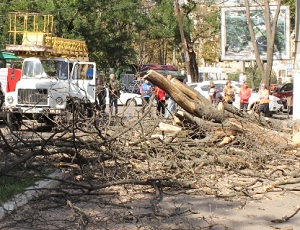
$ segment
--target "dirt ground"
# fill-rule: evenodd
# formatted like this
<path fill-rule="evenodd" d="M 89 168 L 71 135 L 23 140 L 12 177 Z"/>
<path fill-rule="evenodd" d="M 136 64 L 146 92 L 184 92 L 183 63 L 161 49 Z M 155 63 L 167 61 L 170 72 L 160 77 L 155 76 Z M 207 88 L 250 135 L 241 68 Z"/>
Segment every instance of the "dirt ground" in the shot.
<path fill-rule="evenodd" d="M 71 194 L 63 192 L 72 189 L 71 185 L 62 184 L 58 190 L 52 190 L 47 194 L 31 201 L 5 217 L 0 224 L 0 229 L 16 229 L 20 230 L 39 229 L 208 229 L 261 230 L 275 229 L 294 230 L 300 229 L 300 213 L 295 212 L 299 208 L 300 192 L 275 191 L 257 195 L 250 198 L 238 196 L 234 197 L 230 196 L 226 197 L 226 192 L 222 196 L 209 195 L 205 188 L 188 189 L 164 188 L 158 192 L 148 186 L 127 185 L 123 186 L 113 186 L 101 191 L 95 191 L 90 194 L 82 194 L 75 188 Z M 233 180 L 229 177 L 221 180 L 217 186 L 224 184 L 224 180 Z M 119 195 L 109 195 L 115 192 Z"/>
<path fill-rule="evenodd" d="M 299 152 L 287 153 L 280 152 L 279 146 L 273 146 L 274 150 L 270 153 L 253 145 L 253 151 L 237 155 L 230 152 L 228 148 L 215 149 L 216 154 L 209 152 L 202 152 L 201 146 L 197 146 L 192 143 L 188 146 L 179 143 L 175 147 L 161 144 L 157 146 L 155 153 L 149 152 L 150 159 L 138 157 L 125 145 L 120 149 L 120 141 L 115 149 L 121 151 L 123 157 L 132 161 L 136 166 L 135 171 L 129 164 L 115 160 L 101 162 L 93 156 L 82 169 L 83 175 L 73 169 L 60 168 L 67 173 L 71 171 L 69 179 L 65 180 L 58 188 L 48 190 L 46 194 L 33 200 L 9 214 L 0 223 L 0 229 L 12 230 L 47 229 L 51 230 L 66 229 L 146 229 L 204 229 L 221 230 L 226 229 L 241 230 L 267 230 L 271 229 L 294 230 L 300 229 L 300 213 L 298 213 L 300 205 L 299 158 Z M 175 180 L 182 181 L 188 181 L 196 186 L 176 186 Z M 173 169 L 168 163 L 175 159 L 178 169 Z M 163 182 L 172 182 L 172 186 L 162 186 Z M 192 153 L 191 158 L 185 158 L 187 152 Z M 148 182 L 148 184 L 139 184 L 134 181 Z M 248 151 L 253 143 L 248 143 Z M 49 159 L 49 163 L 53 163 L 54 159 Z M 177 153 L 176 148 L 182 148 Z M 125 181 L 119 184 L 115 181 Z M 39 162 L 30 162 L 34 165 Z M 247 141 L 247 136 L 243 138 Z M 199 164 L 195 164 L 196 159 Z"/>

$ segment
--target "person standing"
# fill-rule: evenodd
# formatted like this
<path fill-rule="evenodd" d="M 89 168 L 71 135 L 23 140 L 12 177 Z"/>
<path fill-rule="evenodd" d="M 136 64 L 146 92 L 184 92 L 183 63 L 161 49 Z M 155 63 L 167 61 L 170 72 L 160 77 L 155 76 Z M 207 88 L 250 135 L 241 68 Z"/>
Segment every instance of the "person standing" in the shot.
<path fill-rule="evenodd" d="M 249 98 L 251 97 L 251 90 L 248 86 L 248 84 L 245 80 L 243 84 L 243 85 L 240 89 L 239 95 L 240 99 L 240 110 L 244 111 L 245 113 L 247 110 L 249 102 Z"/>
<path fill-rule="evenodd" d="M 223 90 L 224 92 L 224 101 L 229 104 L 232 104 L 235 100 L 235 96 L 236 92 L 234 88 L 234 87 L 231 86 L 231 82 L 229 79 L 226 83 L 226 84 Z"/>
<path fill-rule="evenodd" d="M 105 76 L 99 76 L 96 82 L 96 90 L 98 102 L 96 105 L 97 110 L 100 110 L 100 114 L 103 115 L 105 114 L 106 104 L 107 90 L 105 86 Z"/>
<path fill-rule="evenodd" d="M 141 83 L 140 90 L 140 94 L 142 95 L 143 99 L 143 113 L 145 108 L 148 105 L 150 98 L 152 95 L 153 91 L 153 87 L 151 83 L 150 83 L 146 78 L 142 84 Z"/>
<path fill-rule="evenodd" d="M 105 114 L 106 104 L 106 98 L 107 94 L 106 89 L 104 85 L 101 85 L 99 88 L 99 92 L 97 96 L 98 98 L 98 103 L 100 111 L 102 115 Z"/>
<path fill-rule="evenodd" d="M 177 105 L 175 101 L 170 97 L 169 97 L 166 111 L 165 112 L 165 119 L 168 119 L 171 115 L 171 114 L 175 112 L 177 108 Z M 167 79 L 172 82 L 174 79 L 172 75 L 167 75 Z"/>
<path fill-rule="evenodd" d="M 208 99 L 213 105 L 213 95 L 216 89 L 215 85 L 212 80 L 211 82 L 210 80 L 208 92 Z"/>
<path fill-rule="evenodd" d="M 221 94 L 217 89 L 218 88 L 211 88 L 211 91 L 213 91 L 211 96 L 212 100 L 212 102 L 213 106 L 218 107 L 219 105 L 219 103 L 223 103 L 224 99 L 224 98 Z"/>
<path fill-rule="evenodd" d="M 166 93 L 165 91 L 161 89 L 157 86 L 156 86 L 154 91 L 157 102 L 157 110 L 156 112 L 157 116 L 163 115 L 163 116 L 165 115 Z"/>
<path fill-rule="evenodd" d="M 262 83 L 258 93 L 259 93 L 259 97 L 260 101 L 258 109 L 259 114 L 263 116 L 269 116 L 269 91 L 266 87 L 266 84 L 264 83 Z"/>
<path fill-rule="evenodd" d="M 114 74 L 110 74 L 110 80 L 108 85 L 109 89 L 109 100 L 110 114 L 113 115 L 113 106 L 115 109 L 115 115 L 119 114 L 118 113 L 118 100 L 120 96 L 120 84 L 118 80 L 117 80 L 115 75 Z"/>

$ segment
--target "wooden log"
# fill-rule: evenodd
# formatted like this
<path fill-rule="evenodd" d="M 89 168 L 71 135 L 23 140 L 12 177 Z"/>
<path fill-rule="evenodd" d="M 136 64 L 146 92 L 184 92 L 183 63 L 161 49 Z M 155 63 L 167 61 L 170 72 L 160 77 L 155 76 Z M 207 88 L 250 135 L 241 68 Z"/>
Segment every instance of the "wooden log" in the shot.
<path fill-rule="evenodd" d="M 220 111 L 215 108 L 212 104 L 208 103 L 208 100 L 204 97 L 191 88 L 187 88 L 185 84 L 181 83 L 176 79 L 172 78 L 172 82 L 166 78 L 162 75 L 152 70 L 151 69 L 145 77 L 148 80 L 153 84 L 166 91 L 178 105 L 188 112 L 195 116 L 199 117 L 206 120 L 212 120 L 215 122 L 220 123 L 224 121 L 229 114 L 230 113 L 224 113 L 224 111 Z"/>
<path fill-rule="evenodd" d="M 197 91 L 178 80 L 173 78 L 171 82 L 166 78 L 162 75 L 151 69 L 145 77 L 147 79 L 152 83 L 156 85 L 166 91 L 176 102 L 178 104 L 187 111 L 192 114 L 199 117 L 206 119 L 212 119 L 216 121 L 216 122 L 220 122 L 225 119 L 229 116 L 236 115 L 244 118 L 244 114 L 233 106 L 226 103 L 224 105 L 224 109 L 231 113 L 224 113 L 220 111 L 216 111 L 216 108 L 211 104 L 207 98 L 202 95 Z M 186 109 L 188 106 L 189 110 Z"/>
<path fill-rule="evenodd" d="M 166 91 L 185 112 L 184 119 L 197 126 L 208 127 L 208 120 L 212 124 L 222 124 L 222 130 L 225 131 L 225 136 L 234 136 L 238 133 L 248 132 L 251 133 L 260 134 L 262 131 L 270 135 L 268 139 L 272 138 L 274 141 L 275 139 L 280 143 L 289 142 L 289 138 L 285 138 L 274 133 L 272 129 L 280 130 L 281 122 L 270 118 L 259 117 L 257 114 L 251 114 L 243 113 L 231 105 L 224 103 L 224 110 L 218 110 L 202 95 L 192 88 L 174 78 L 171 81 L 162 75 L 151 69 L 145 77 L 145 78 L 155 85 Z M 261 138 L 262 142 L 265 143 L 265 138 Z M 210 125 L 210 130 L 211 130 L 214 125 Z M 208 133 L 209 129 L 207 129 Z"/>

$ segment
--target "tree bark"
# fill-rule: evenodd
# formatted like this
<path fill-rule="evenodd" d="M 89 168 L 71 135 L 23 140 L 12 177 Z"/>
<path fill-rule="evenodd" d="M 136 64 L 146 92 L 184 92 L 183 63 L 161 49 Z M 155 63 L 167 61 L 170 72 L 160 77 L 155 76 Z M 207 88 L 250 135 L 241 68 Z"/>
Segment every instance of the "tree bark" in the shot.
<path fill-rule="evenodd" d="M 265 0 L 264 1 L 264 6 L 260 8 L 263 9 L 266 29 L 267 45 L 267 50 L 266 65 L 264 65 L 259 52 L 257 42 L 256 44 L 256 39 L 252 21 L 250 15 L 250 7 L 249 0 L 245 0 L 246 14 L 248 25 L 249 30 L 251 37 L 251 42 L 253 46 L 256 62 L 260 71 L 262 75 L 262 81 L 266 83 L 267 87 L 271 86 L 270 85 L 272 68 L 273 64 L 274 44 L 275 42 L 276 28 L 279 14 L 281 5 L 281 0 L 278 1 L 276 10 L 273 19 L 270 10 L 270 6 L 269 1 Z"/>
<path fill-rule="evenodd" d="M 151 69 L 145 77 L 148 80 L 153 84 L 164 90 L 175 100 L 178 105 L 186 111 L 193 115 L 206 120 L 212 120 L 215 122 L 220 123 L 224 122 L 227 118 L 232 117 L 235 115 L 242 117 L 243 115 L 241 112 L 230 105 L 224 104 L 225 111 L 223 110 L 217 110 L 205 97 L 195 90 L 183 83 L 174 78 L 170 81 L 162 75 L 152 70 Z"/>

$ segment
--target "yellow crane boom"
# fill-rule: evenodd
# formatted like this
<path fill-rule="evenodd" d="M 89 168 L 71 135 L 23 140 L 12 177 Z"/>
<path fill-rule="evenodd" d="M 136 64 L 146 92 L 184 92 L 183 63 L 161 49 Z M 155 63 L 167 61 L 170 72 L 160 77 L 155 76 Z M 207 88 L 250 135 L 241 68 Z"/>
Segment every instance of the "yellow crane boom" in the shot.
<path fill-rule="evenodd" d="M 47 14 L 27 13 L 17 12 L 9 13 L 9 32 L 8 30 L 10 44 L 6 44 L 6 51 L 10 51 L 23 58 L 36 56 L 51 57 L 62 57 L 75 58 L 81 61 L 88 61 L 88 50 L 85 42 L 80 40 L 62 38 L 53 36 L 53 32 L 54 24 L 53 15 Z"/>

